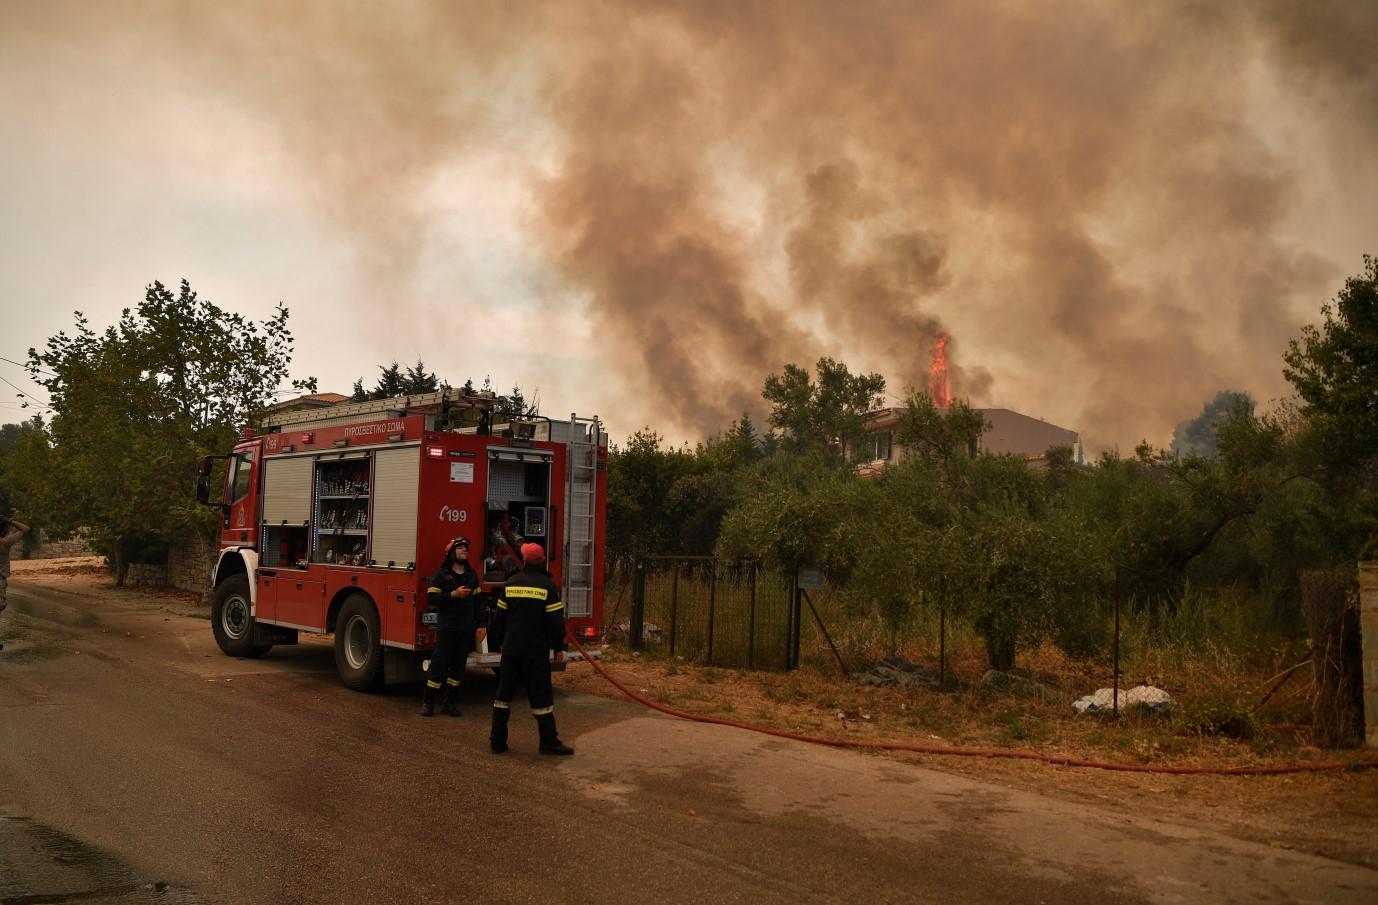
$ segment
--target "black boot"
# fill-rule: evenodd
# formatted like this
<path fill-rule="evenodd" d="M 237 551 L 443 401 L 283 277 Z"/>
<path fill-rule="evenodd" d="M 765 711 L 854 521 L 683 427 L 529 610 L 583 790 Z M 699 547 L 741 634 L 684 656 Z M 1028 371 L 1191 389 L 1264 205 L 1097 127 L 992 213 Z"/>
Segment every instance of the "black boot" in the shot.
<path fill-rule="evenodd" d="M 434 716 L 437 690 L 437 688 L 431 686 L 428 682 L 423 692 L 423 698 L 421 712 L 422 717 L 429 717 Z"/>
<path fill-rule="evenodd" d="M 458 704 L 459 690 L 459 686 L 447 684 L 442 700 L 441 707 L 441 712 L 448 716 L 457 717 L 461 716 Z"/>
<path fill-rule="evenodd" d="M 536 716 L 540 739 L 540 753 L 548 755 L 567 756 L 575 754 L 574 749 L 563 744 L 559 739 L 553 714 L 548 713 Z"/>
<path fill-rule="evenodd" d="M 493 709 L 492 722 L 490 733 L 490 749 L 493 754 L 504 754 L 508 749 L 508 724 L 510 716 L 510 709 L 506 707 L 499 707 L 495 705 Z"/>

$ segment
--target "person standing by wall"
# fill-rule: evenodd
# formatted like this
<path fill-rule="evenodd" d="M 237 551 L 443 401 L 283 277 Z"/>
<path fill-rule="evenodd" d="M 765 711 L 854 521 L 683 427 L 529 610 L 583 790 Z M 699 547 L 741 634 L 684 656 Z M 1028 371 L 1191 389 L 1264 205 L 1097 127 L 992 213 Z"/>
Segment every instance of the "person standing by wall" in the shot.
<path fill-rule="evenodd" d="M 558 586 L 545 568 L 545 552 L 538 544 L 526 543 L 521 546 L 522 568 L 508 578 L 497 606 L 492 628 L 492 641 L 501 645 L 498 688 L 493 705 L 490 750 L 497 755 L 507 751 L 510 705 L 518 685 L 525 684 L 531 710 L 538 724 L 540 754 L 571 756 L 575 751 L 559 740 L 554 716 L 551 659 L 562 660 L 565 648 L 564 606 Z"/>
<path fill-rule="evenodd" d="M 420 715 L 428 717 L 434 714 L 437 694 L 444 688 L 441 710 L 446 715 L 459 717 L 458 694 L 468 657 L 477 636 L 482 641 L 486 614 L 478 591 L 480 586 L 478 576 L 468 562 L 468 541 L 461 537 L 448 543 L 442 566 L 429 583 L 428 601 L 438 612 L 437 645 L 432 654 Z"/>
<path fill-rule="evenodd" d="M 0 615 L 7 609 L 7 585 L 10 574 L 10 562 L 11 550 L 30 529 L 28 525 L 20 521 L 0 516 Z M 4 643 L 0 643 L 1 651 Z"/>

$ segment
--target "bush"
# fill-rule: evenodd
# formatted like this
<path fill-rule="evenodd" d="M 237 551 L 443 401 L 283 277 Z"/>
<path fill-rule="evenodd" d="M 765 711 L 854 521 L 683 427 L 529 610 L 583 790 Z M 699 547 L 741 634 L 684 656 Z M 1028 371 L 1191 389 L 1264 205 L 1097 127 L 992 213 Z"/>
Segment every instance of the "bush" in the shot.
<path fill-rule="evenodd" d="M 1258 727 L 1257 718 L 1252 708 L 1239 694 L 1225 691 L 1209 691 L 1192 697 L 1183 704 L 1183 723 L 1185 728 L 1203 735 L 1220 736 L 1236 739 L 1251 739 L 1256 735 Z"/>

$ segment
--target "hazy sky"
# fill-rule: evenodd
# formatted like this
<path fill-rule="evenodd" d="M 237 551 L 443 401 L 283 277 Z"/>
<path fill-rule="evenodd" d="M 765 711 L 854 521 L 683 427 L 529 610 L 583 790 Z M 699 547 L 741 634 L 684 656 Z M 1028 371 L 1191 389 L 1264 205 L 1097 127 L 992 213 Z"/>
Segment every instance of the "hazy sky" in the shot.
<path fill-rule="evenodd" d="M 617 439 L 645 423 L 676 439 L 699 439 L 753 408 L 767 373 L 826 354 L 886 376 L 896 399 L 925 373 L 935 336 L 950 333 L 954 392 L 979 404 L 1010 407 L 1081 431 L 1089 449 L 1170 439 L 1171 429 L 1224 387 L 1268 400 L 1282 394 L 1281 349 L 1378 243 L 1378 2 L 826 2 L 302 3 L 0 2 L 0 356 L 17 360 L 83 311 L 102 327 L 140 299 L 147 282 L 187 280 L 215 303 L 263 318 L 279 300 L 290 306 L 300 374 L 341 392 L 385 362 L 422 360 L 443 376 L 538 392 L 545 414 L 601 414 Z M 9 385 L 0 382 L 0 421 L 23 418 Z M 24 371 L 0 361 L 0 376 L 25 387 Z"/>

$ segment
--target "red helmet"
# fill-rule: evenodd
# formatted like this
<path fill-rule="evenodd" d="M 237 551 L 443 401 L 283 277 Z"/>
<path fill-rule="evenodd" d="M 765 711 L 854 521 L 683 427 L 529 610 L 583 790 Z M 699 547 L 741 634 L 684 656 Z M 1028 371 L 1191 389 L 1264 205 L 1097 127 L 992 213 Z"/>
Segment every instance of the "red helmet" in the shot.
<path fill-rule="evenodd" d="M 523 561 L 528 564 L 536 564 L 545 562 L 545 551 L 538 545 L 534 543 L 527 543 L 520 546 L 520 551 Z"/>

